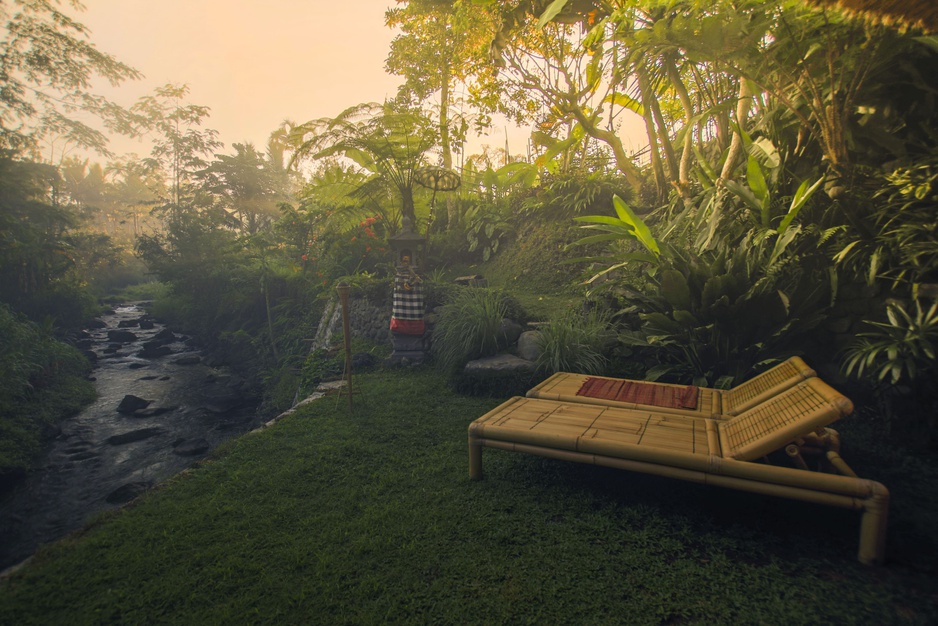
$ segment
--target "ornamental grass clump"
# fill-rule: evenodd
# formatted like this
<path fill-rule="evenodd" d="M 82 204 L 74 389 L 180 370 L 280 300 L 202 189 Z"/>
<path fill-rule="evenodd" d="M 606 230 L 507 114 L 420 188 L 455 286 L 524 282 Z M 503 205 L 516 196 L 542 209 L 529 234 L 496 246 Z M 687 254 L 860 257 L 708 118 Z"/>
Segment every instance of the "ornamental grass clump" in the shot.
<path fill-rule="evenodd" d="M 502 322 L 509 310 L 509 303 L 507 297 L 498 292 L 486 289 L 471 288 L 458 291 L 452 295 L 448 303 L 444 306 L 434 330 L 433 341 L 433 353 L 446 370 L 455 371 L 462 368 L 468 361 L 495 354 L 501 346 L 501 336 Z"/>
<path fill-rule="evenodd" d="M 603 353 L 610 336 L 608 315 L 596 312 L 585 315 L 569 313 L 553 320 L 540 331 L 537 342 L 540 353 L 537 362 L 538 369 L 550 373 L 561 371 L 569 371 L 590 374 L 599 374 L 604 370 L 607 360 Z"/>

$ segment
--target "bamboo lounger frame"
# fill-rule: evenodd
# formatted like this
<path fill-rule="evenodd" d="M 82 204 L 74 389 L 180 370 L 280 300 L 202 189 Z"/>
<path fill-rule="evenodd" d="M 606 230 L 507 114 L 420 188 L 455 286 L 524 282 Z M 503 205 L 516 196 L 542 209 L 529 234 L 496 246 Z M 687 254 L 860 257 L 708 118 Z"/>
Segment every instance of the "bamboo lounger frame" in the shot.
<path fill-rule="evenodd" d="M 816 372 L 799 357 L 792 357 L 787 360 L 735 387 L 727 390 L 699 387 L 699 395 L 696 409 L 652 406 L 578 395 L 578 391 L 590 376 L 559 371 L 526 393 L 527 397 L 637 409 L 650 409 L 663 413 L 718 419 L 737 415 L 809 378 L 816 376 Z M 640 381 L 644 384 L 674 387 L 683 387 L 679 385 Z M 606 379 L 617 381 L 626 379 Z"/>
<path fill-rule="evenodd" d="M 752 462 L 815 432 L 852 411 L 852 402 L 819 379 L 811 378 L 735 417 L 723 420 L 670 415 L 664 413 L 534 398 L 514 397 L 474 421 L 469 427 L 469 470 L 472 480 L 482 479 L 482 449 L 486 447 L 603 466 L 862 511 L 858 557 L 866 565 L 884 561 L 889 491 L 878 482 L 857 478 L 834 449 L 825 452 L 830 467 L 844 476 Z"/>

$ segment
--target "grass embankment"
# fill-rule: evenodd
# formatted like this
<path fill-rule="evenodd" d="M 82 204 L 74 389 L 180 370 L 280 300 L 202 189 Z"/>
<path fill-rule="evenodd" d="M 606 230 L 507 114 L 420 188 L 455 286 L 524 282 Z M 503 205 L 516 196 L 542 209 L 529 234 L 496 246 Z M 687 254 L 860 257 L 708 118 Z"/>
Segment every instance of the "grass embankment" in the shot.
<path fill-rule="evenodd" d="M 349 414 L 345 398 L 325 398 L 303 408 L 266 430 L 229 443 L 206 462 L 121 511 L 105 516 L 85 532 L 42 551 L 33 562 L 0 586 L 0 624 L 205 623 L 587 623 L 670 624 L 935 623 L 935 569 L 898 564 L 872 569 L 855 562 L 858 514 L 501 451 L 485 452 L 486 480 L 474 483 L 467 478 L 466 425 L 500 400 L 456 396 L 431 368 L 377 372 L 357 377 L 354 413 Z M 930 564 L 938 530 L 916 526 L 911 492 L 897 490 L 890 545 L 900 544 L 891 557 Z M 896 533 L 914 541 L 895 541 Z"/>

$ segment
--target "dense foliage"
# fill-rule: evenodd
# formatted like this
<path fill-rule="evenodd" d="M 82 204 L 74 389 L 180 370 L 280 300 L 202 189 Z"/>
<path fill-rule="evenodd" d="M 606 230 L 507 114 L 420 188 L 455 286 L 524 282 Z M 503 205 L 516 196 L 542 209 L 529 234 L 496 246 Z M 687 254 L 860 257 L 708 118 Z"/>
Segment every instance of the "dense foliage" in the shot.
<path fill-rule="evenodd" d="M 231 442 L 211 460 L 84 533 L 47 550 L 2 590 L 0 621 L 243 621 L 248 614 L 270 622 L 423 620 L 428 621 L 623 621 L 682 623 L 839 621 L 882 623 L 934 623 L 934 469 L 892 440 L 924 446 L 938 442 L 938 303 L 938 42 L 934 33 L 871 22 L 792 0 L 398 0 L 385 19 L 397 31 L 385 68 L 405 81 L 397 97 L 274 129 L 266 146 L 235 144 L 225 153 L 204 106 L 189 102 L 187 85 L 164 85 L 125 109 L 88 91 L 93 76 L 117 83 L 138 73 L 93 47 L 86 29 L 70 15 L 79 2 L 15 0 L 0 4 L 0 360 L 0 482 L 27 471 L 57 421 L 91 399 L 87 360 L 67 344 L 104 295 L 156 276 L 162 285 L 153 312 L 200 337 L 266 396 L 263 410 L 274 416 L 345 366 L 340 351 L 309 344 L 340 280 L 389 309 L 392 236 L 412 228 L 428 246 L 421 264 L 433 328 L 432 367 L 367 374 L 356 382 L 352 420 L 331 401 L 303 406 L 272 429 Z M 810 534 L 800 522 L 815 510 L 658 482 L 626 481 L 594 467 L 561 468 L 532 457 L 492 454 L 492 484 L 465 481 L 465 423 L 497 402 L 468 396 L 519 394 L 550 371 L 567 370 L 720 386 L 732 385 L 792 354 L 802 354 L 820 373 L 857 400 L 857 418 L 843 425 L 860 473 L 872 469 L 899 501 L 889 543 L 896 567 L 877 573 L 829 566 L 854 548 L 840 515 L 827 514 Z M 507 317 L 540 328 L 538 369 L 497 380 L 464 375 L 466 361 L 509 349 Z M 533 128 L 524 155 L 489 146 L 467 155 L 471 129 L 485 129 L 497 114 Z M 150 154 L 111 159 L 102 130 L 149 136 Z M 96 149 L 109 163 L 61 156 L 74 145 Z M 484 274 L 490 288 L 458 286 L 452 278 Z M 598 590 L 609 602 L 584 614 L 583 599 Z M 79 109 L 98 117 L 98 128 L 80 120 Z"/>
<path fill-rule="evenodd" d="M 5 304 L 0 303 L 0 483 L 11 476 L 20 474 L 31 468 L 36 456 L 41 452 L 41 443 L 44 437 L 55 430 L 55 422 L 63 414 L 74 412 L 94 397 L 92 386 L 85 378 L 91 366 L 78 350 L 54 339 L 48 329 L 42 328 L 10 310 Z"/>
<path fill-rule="evenodd" d="M 92 74 L 117 82 L 137 73 L 94 48 L 80 24 L 53 4 L 15 1 L 2 45 L 3 95 L 0 128 L 6 152 L 0 163 L 0 299 L 61 331 L 91 314 L 94 296 L 142 277 L 143 267 L 170 287 L 157 310 L 184 322 L 268 389 L 289 387 L 303 362 L 320 310 L 339 279 L 386 281 L 391 275 L 389 238 L 407 227 L 428 238 L 428 272 L 491 270 L 492 286 L 511 290 L 546 322 L 552 364 L 619 371 L 638 362 L 649 377 L 726 386 L 797 352 L 832 376 L 846 358 L 850 375 L 873 377 L 883 397 L 935 367 L 907 322 L 930 310 L 938 274 L 936 226 L 936 97 L 930 81 L 938 68 L 936 39 L 921 31 L 890 28 L 789 0 L 700 3 L 685 1 L 436 2 L 407 0 L 387 13 L 388 25 L 399 28 L 386 67 L 405 81 L 396 99 L 359 104 L 329 117 L 273 128 L 267 147 L 237 144 L 224 154 L 206 107 L 188 102 L 187 85 L 165 85 L 123 110 L 85 90 Z M 151 137 L 151 154 L 98 164 L 78 159 L 39 161 L 37 147 L 56 138 L 104 148 L 92 129 L 68 121 L 75 105 L 96 113 L 105 128 Z M 470 330 L 437 333 L 435 353 L 451 365 L 499 347 L 492 321 L 500 311 L 479 306 L 454 320 L 485 331 L 466 348 Z M 478 155 L 466 154 L 470 128 L 485 128 L 496 113 L 534 127 L 525 155 L 487 147 Z M 573 301 L 589 299 L 616 346 L 604 346 L 602 358 L 563 316 Z M 638 122 L 648 147 L 633 153 L 624 140 L 627 122 Z M 458 188 L 422 175 L 437 164 L 458 178 Z M 871 328 L 889 338 L 890 348 L 877 351 Z M 22 95 L 38 89 L 38 108 Z M 867 296 L 862 304 L 849 299 L 858 289 Z M 916 355 L 897 366 L 893 354 Z M 443 328 L 458 325 L 445 312 Z"/>

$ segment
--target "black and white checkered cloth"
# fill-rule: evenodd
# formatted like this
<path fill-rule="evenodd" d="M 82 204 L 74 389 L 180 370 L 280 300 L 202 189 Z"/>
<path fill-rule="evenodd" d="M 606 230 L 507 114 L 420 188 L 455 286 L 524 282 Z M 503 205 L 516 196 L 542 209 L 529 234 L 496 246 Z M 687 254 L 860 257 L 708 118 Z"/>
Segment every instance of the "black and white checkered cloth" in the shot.
<path fill-rule="evenodd" d="M 422 284 L 419 282 L 409 282 L 410 289 L 406 289 L 405 285 L 408 281 L 408 277 L 399 275 L 395 279 L 393 294 L 392 315 L 393 318 L 404 320 L 422 320 L 425 312 L 425 301 L 422 289 Z"/>

